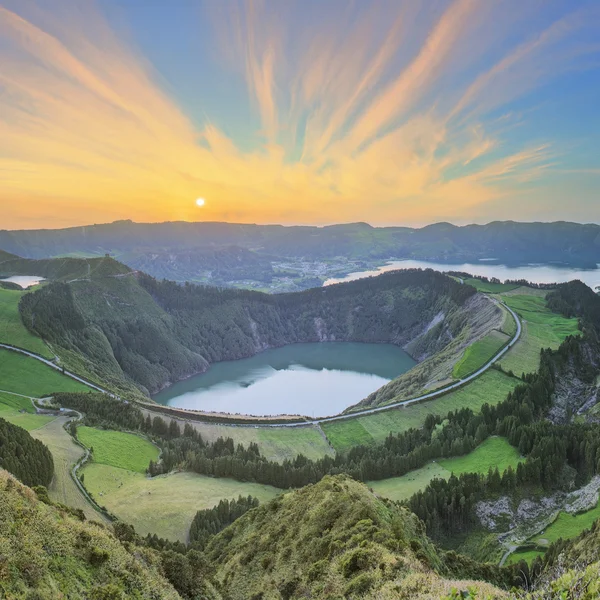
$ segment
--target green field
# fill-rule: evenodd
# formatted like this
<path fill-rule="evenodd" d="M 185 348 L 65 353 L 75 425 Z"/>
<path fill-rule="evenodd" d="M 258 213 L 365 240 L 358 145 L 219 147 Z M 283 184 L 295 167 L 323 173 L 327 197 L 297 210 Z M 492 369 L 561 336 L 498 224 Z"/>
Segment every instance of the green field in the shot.
<path fill-rule="evenodd" d="M 520 550 L 522 551 L 517 551 L 509 555 L 504 565 L 509 565 L 517 563 L 522 560 L 524 560 L 530 564 L 536 557 L 545 555 L 543 554 L 545 553 L 537 550 Z"/>
<path fill-rule="evenodd" d="M 510 291 L 518 288 L 520 286 L 515 284 L 493 283 L 486 282 L 475 278 L 468 278 L 464 280 L 464 283 L 475 287 L 478 291 L 495 294 Z"/>
<path fill-rule="evenodd" d="M 498 331 L 491 331 L 488 335 L 472 344 L 466 348 L 463 355 L 454 366 L 453 371 L 453 377 L 457 379 L 461 379 L 476 371 L 490 361 L 509 340 L 508 336 Z"/>
<path fill-rule="evenodd" d="M 412 427 L 417 428 L 422 426 L 427 415 L 434 414 L 445 416 L 450 411 L 465 407 L 478 411 L 483 404 L 496 404 L 506 398 L 508 392 L 512 391 L 519 381 L 491 368 L 479 377 L 463 387 L 433 400 L 359 417 L 325 423 L 322 424 L 322 428 L 335 449 L 342 452 L 358 444 L 382 443 L 390 432 L 396 433 L 404 431 Z"/>
<path fill-rule="evenodd" d="M 45 358 L 52 359 L 53 355 L 43 341 L 38 337 L 29 332 L 22 322 L 18 307 L 19 301 L 23 294 L 26 293 L 16 290 L 9 290 L 0 288 L 0 342 L 16 346 L 30 351 L 39 354 Z"/>
<path fill-rule="evenodd" d="M 560 539 L 567 539 L 575 537 L 585 529 L 590 528 L 595 521 L 600 518 L 600 502 L 596 507 L 586 512 L 574 515 L 562 511 L 557 518 L 552 524 L 548 526 L 544 532 L 532 538 L 532 542 L 541 546 L 545 546 Z"/>
<path fill-rule="evenodd" d="M 500 362 L 503 368 L 508 371 L 512 370 L 518 377 L 523 373 L 535 372 L 539 368 L 540 352 L 541 348 L 549 348 L 556 349 L 568 335 L 580 334 L 577 328 L 578 319 L 574 318 L 568 319 L 547 309 L 544 297 L 537 295 L 520 295 L 503 295 L 503 301 L 519 315 L 523 321 L 523 329 L 520 340 L 505 355 Z"/>
<path fill-rule="evenodd" d="M 286 459 L 294 459 L 299 453 L 312 460 L 317 460 L 326 455 L 333 455 L 334 452 L 316 426 L 298 427 L 240 427 L 190 421 L 188 422 L 197 430 L 205 441 L 212 443 L 220 437 L 226 438 L 231 437 L 236 445 L 240 443 L 247 447 L 251 443 L 255 443 L 259 446 L 261 454 L 269 460 L 280 462 Z M 145 415 L 149 413 L 153 416 L 157 414 L 150 411 L 144 410 Z M 185 422 L 178 420 L 179 425 L 182 430 Z M 169 418 L 165 415 L 161 415 L 164 420 Z"/>
<path fill-rule="evenodd" d="M 37 415 L 30 399 L 20 396 L 0 392 L 0 417 L 11 423 L 19 426 L 29 431 L 42 427 L 47 423 L 56 417 L 45 415 Z"/>
<path fill-rule="evenodd" d="M 72 466 L 84 455 L 84 450 L 74 442 L 72 438 L 62 426 L 70 419 L 67 417 L 57 417 L 43 427 L 30 432 L 33 437 L 43 442 L 51 451 L 54 462 L 54 477 L 48 489 L 50 498 L 55 501 L 76 508 L 82 509 L 88 519 L 102 521 L 106 519 L 91 506 L 72 479 L 70 473 Z"/>
<path fill-rule="evenodd" d="M 487 473 L 490 467 L 498 467 L 501 474 L 509 465 L 515 469 L 521 460 L 517 450 L 509 444 L 505 438 L 497 437 L 489 437 L 472 452 L 464 456 L 445 459 L 430 463 L 423 467 L 410 472 L 403 476 L 377 481 L 368 482 L 375 492 L 381 495 L 397 501 L 410 498 L 413 494 L 427 486 L 430 481 L 435 478 L 449 478 L 452 473 L 459 475 L 463 473 Z"/>
<path fill-rule="evenodd" d="M 506 308 L 501 305 L 499 305 L 504 315 L 504 320 L 500 330 L 511 338 L 516 334 L 517 326 L 514 318 L 510 312 Z"/>
<path fill-rule="evenodd" d="M 83 471 L 85 478 L 85 486 L 97 502 L 126 522 L 133 524 L 137 532 L 143 535 L 150 533 L 173 540 L 186 541 L 191 522 L 197 511 L 215 506 L 221 499 L 230 499 L 250 495 L 257 497 L 260 502 L 265 502 L 281 492 L 278 488 L 254 483 L 245 483 L 223 478 L 213 478 L 188 472 L 176 473 L 149 478 L 139 473 L 91 462 Z"/>
<path fill-rule="evenodd" d="M 440 463 L 448 471 L 458 475 L 462 473 L 487 473 L 490 467 L 495 468 L 496 466 L 501 474 L 511 465 L 515 470 L 518 464 L 523 461 L 517 449 L 510 445 L 506 439 L 501 437 L 494 436 L 488 438 L 473 451 L 468 455 L 441 460 Z"/>
<path fill-rule="evenodd" d="M 135 434 L 109 430 L 102 430 L 81 425 L 77 430 L 77 436 L 80 442 L 89 448 L 93 448 L 93 462 L 121 468 L 140 473 L 145 473 L 150 461 L 158 459 L 159 451 L 150 441 Z"/>
<path fill-rule="evenodd" d="M 43 397 L 59 391 L 69 392 L 86 391 L 90 389 L 85 385 L 64 375 L 58 371 L 34 358 L 5 349 L 0 349 L 0 390 L 23 394 L 34 397 Z"/>

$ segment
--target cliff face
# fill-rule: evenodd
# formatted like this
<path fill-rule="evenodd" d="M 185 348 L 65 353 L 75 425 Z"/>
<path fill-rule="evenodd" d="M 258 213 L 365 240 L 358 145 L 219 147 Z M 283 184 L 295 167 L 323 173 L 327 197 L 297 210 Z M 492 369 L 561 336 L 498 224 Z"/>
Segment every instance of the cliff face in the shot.
<path fill-rule="evenodd" d="M 21 307 L 24 322 L 56 348 L 58 354 L 76 370 L 124 390 L 154 393 L 170 383 L 205 370 L 212 362 L 249 357 L 265 349 L 300 342 L 341 341 L 391 343 L 401 346 L 421 362 L 447 348 L 460 350 L 465 344 L 485 334 L 501 317 L 500 311 L 471 288 L 433 271 L 401 271 L 363 280 L 290 294 L 272 295 L 253 292 L 159 282 L 144 274 L 116 273 L 98 275 L 99 269 L 92 269 L 91 276 L 60 283 L 56 282 L 24 297 Z"/>

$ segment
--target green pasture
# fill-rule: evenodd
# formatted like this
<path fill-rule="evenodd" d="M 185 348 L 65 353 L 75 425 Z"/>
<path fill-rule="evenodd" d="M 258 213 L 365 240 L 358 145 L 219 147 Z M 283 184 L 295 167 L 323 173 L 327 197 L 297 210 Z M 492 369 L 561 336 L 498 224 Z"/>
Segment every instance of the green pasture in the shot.
<path fill-rule="evenodd" d="M 135 434 L 109 430 L 102 430 L 90 427 L 80 426 L 77 430 L 77 436 L 80 442 L 89 448 L 93 448 L 92 456 L 95 463 L 103 464 L 141 473 L 145 472 L 151 460 L 157 461 L 160 450 L 149 441 Z"/>
<path fill-rule="evenodd" d="M 577 318 L 568 319 L 549 310 L 546 306 L 545 298 L 538 295 L 505 295 L 502 300 L 519 315 L 523 322 L 523 329 L 519 340 L 502 358 L 499 362 L 505 370 L 512 371 L 519 376 L 523 373 L 535 372 L 539 369 L 540 352 L 542 348 L 557 349 L 568 335 L 579 335 Z"/>
<path fill-rule="evenodd" d="M 34 397 L 43 397 L 59 391 L 73 392 L 90 391 L 87 386 L 64 375 L 55 369 L 32 357 L 8 350 L 0 348 L 0 389 L 6 391 L 22 394 Z"/>
<path fill-rule="evenodd" d="M 91 463 L 83 469 L 85 487 L 97 502 L 124 521 L 133 525 L 138 533 L 144 536 L 150 533 L 172 540 L 186 541 L 192 520 L 198 510 L 210 508 L 218 504 L 220 500 L 250 495 L 258 498 L 260 502 L 265 502 L 282 492 L 277 488 L 260 484 L 239 482 L 232 479 L 210 477 L 188 472 L 175 473 L 149 478 L 140 473 L 103 464 Z"/>
<path fill-rule="evenodd" d="M 462 408 L 470 408 L 477 412 L 483 404 L 494 405 L 505 399 L 508 393 L 520 382 L 496 370 L 491 369 L 463 387 L 430 401 L 392 409 L 369 415 L 355 417 L 342 420 L 323 423 L 322 428 L 336 451 L 343 452 L 358 444 L 380 443 L 391 433 L 397 433 L 422 426 L 428 414 L 446 415 L 451 411 Z"/>
<path fill-rule="evenodd" d="M 448 479 L 452 473 L 459 475 L 463 473 L 487 473 L 490 468 L 498 468 L 501 473 L 511 465 L 515 470 L 518 463 L 522 461 L 517 450 L 504 438 L 498 437 L 490 437 L 469 454 L 462 456 L 445 459 L 429 463 L 423 467 L 410 472 L 400 477 L 368 482 L 375 492 L 396 501 L 408 499 L 415 493 L 423 489 L 435 478 Z"/>

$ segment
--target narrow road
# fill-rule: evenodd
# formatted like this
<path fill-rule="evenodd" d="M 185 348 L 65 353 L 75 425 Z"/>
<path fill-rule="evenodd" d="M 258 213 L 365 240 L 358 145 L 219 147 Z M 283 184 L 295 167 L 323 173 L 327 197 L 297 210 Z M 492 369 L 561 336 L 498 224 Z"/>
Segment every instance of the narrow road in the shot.
<path fill-rule="evenodd" d="M 73 373 L 63 369 L 63 368 L 52 361 L 44 358 L 32 352 L 8 344 L 0 343 L 0 347 L 9 350 L 20 353 L 38 360 L 71 378 L 80 382 L 98 391 L 106 394 L 112 397 L 116 397 L 115 395 L 100 387 L 88 381 Z"/>

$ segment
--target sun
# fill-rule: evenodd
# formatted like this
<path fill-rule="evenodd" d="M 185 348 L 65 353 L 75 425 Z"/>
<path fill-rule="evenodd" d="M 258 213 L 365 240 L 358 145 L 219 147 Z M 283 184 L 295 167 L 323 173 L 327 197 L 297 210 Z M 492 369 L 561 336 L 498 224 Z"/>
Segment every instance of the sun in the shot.
<path fill-rule="evenodd" d="M 205 204 L 205 199 L 203 198 L 197 198 L 195 202 L 198 207 L 203 207 Z"/>

